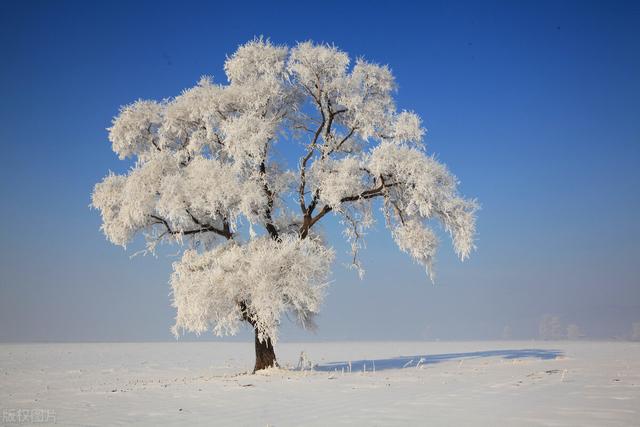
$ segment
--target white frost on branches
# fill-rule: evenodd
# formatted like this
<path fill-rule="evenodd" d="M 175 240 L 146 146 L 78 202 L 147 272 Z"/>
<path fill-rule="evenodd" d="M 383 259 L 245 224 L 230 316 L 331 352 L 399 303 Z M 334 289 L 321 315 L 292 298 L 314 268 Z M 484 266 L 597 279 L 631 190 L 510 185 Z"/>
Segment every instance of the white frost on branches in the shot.
<path fill-rule="evenodd" d="M 474 248 L 476 202 L 459 196 L 457 179 L 432 156 L 426 154 L 422 121 L 415 112 L 397 110 L 393 97 L 397 86 L 390 68 L 357 58 L 353 63 L 346 53 L 333 46 L 303 42 L 292 48 L 277 46 L 259 37 L 242 46 L 225 61 L 226 83 L 216 83 L 208 76 L 176 97 L 159 101 L 140 100 L 123 107 L 109 130 L 109 140 L 120 158 L 133 158 L 134 164 L 125 174 L 110 174 L 93 189 L 92 204 L 102 214 L 102 230 L 111 242 L 125 247 L 138 233 L 145 236 L 149 252 L 160 243 L 173 243 L 186 250 L 181 261 L 175 263 L 172 279 L 174 302 L 178 313 L 174 330 L 202 332 L 209 329 L 218 334 L 235 333 L 241 320 L 250 322 L 262 338 L 275 339 L 282 313 L 289 312 L 306 325 L 318 310 L 334 251 L 323 245 L 317 224 L 331 213 L 346 227 L 345 235 L 353 250 L 353 265 L 361 271 L 357 255 L 367 229 L 375 222 L 374 209 L 381 208 L 388 228 L 399 248 L 433 273 L 432 265 L 438 242 L 431 223 L 439 223 L 450 235 L 459 258 L 466 259 Z M 295 162 L 288 161 L 293 153 L 299 154 Z"/>
<path fill-rule="evenodd" d="M 396 243 L 401 250 L 407 253 L 415 260 L 425 266 L 432 281 L 434 276 L 432 265 L 438 243 L 438 239 L 431 229 L 423 226 L 418 220 L 409 220 L 399 224 L 394 229 L 392 234 Z"/>
<path fill-rule="evenodd" d="M 120 159 L 135 156 L 142 158 L 148 158 L 159 142 L 156 135 L 163 121 L 165 106 L 160 102 L 140 100 L 122 107 L 117 120 L 114 120 L 113 126 L 110 130 L 109 139 L 111 141 L 113 150 L 117 153 Z"/>
<path fill-rule="evenodd" d="M 174 264 L 174 272 L 171 279 L 175 306 L 177 310 L 176 323 L 173 330 L 176 335 L 182 330 L 200 333 L 211 329 L 216 335 L 235 334 L 243 320 L 248 321 L 258 329 L 260 339 L 268 336 L 274 343 L 277 339 L 277 329 L 283 313 L 292 312 L 298 322 L 305 327 L 313 326 L 313 316 L 318 313 L 323 296 L 327 278 L 334 255 L 332 249 L 326 247 L 317 239 L 300 240 L 297 236 L 288 235 L 277 241 L 269 237 L 259 237 L 245 244 L 239 244 L 232 241 L 202 253 L 192 250 L 186 251 L 182 259 Z"/>

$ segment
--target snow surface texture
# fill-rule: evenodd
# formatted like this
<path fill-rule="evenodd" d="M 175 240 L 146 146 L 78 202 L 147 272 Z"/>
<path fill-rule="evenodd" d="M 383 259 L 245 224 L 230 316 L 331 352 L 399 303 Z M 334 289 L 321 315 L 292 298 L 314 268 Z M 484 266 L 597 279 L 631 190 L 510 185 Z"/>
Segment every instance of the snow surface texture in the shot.
<path fill-rule="evenodd" d="M 268 370 L 258 375 L 243 374 L 253 365 L 253 343 L 20 344 L 0 346 L 0 403 L 5 423 L 19 412 L 41 410 L 60 425 L 174 425 L 287 426 L 310 425 L 551 426 L 611 426 L 640 425 L 640 343 L 574 342 L 525 342 L 289 343 L 278 346 L 280 362 L 291 369 Z M 311 364 L 317 367 L 311 371 L 305 368 Z"/>

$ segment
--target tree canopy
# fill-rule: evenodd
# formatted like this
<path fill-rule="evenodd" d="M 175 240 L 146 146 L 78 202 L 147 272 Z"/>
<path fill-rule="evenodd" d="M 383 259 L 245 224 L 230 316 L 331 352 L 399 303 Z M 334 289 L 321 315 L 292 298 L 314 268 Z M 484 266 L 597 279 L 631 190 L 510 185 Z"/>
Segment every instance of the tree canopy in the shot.
<path fill-rule="evenodd" d="M 253 324 L 261 339 L 276 340 L 279 321 L 284 312 L 293 313 L 302 324 L 310 325 L 320 305 L 334 254 L 316 224 L 328 214 L 336 215 L 345 226 L 345 236 L 354 251 L 353 264 L 360 270 L 357 254 L 365 230 L 375 222 L 374 208 L 382 209 L 385 224 L 399 248 L 431 272 L 438 239 L 429 225 L 436 219 L 451 236 L 456 253 L 463 261 L 474 248 L 476 202 L 459 196 L 456 179 L 444 165 L 428 154 L 422 140 L 425 134 L 420 117 L 412 111 L 397 110 L 394 100 L 396 84 L 390 68 L 359 59 L 352 62 L 347 54 L 333 46 L 303 41 L 290 49 L 259 38 L 242 45 L 225 63 L 226 83 L 216 83 L 208 76 L 176 97 L 160 101 L 140 100 L 122 107 L 109 130 L 109 140 L 120 159 L 134 158 L 134 166 L 124 174 L 109 174 L 93 190 L 92 205 L 102 213 L 102 229 L 110 242 L 124 247 L 138 234 L 144 234 L 149 252 L 162 242 L 178 244 L 184 251 L 182 258 L 174 264 L 171 282 L 177 315 L 173 332 L 211 330 L 217 334 L 234 334 L 243 320 Z M 288 161 L 292 153 L 301 153 L 295 162 Z"/>

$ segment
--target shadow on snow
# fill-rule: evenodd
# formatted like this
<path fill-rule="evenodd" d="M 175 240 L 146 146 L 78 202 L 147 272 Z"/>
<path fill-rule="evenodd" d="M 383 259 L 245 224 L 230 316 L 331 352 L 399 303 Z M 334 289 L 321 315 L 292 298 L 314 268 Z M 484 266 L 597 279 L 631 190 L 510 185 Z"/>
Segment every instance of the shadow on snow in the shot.
<path fill-rule="evenodd" d="M 331 362 L 314 366 L 313 370 L 328 372 L 345 370 L 355 372 L 367 370 L 368 371 L 375 369 L 376 371 L 392 369 L 398 369 L 438 363 L 447 361 L 495 357 L 501 357 L 505 359 L 517 359 L 532 358 L 544 360 L 550 360 L 562 355 L 562 351 L 556 350 L 534 349 L 510 349 L 508 350 L 495 350 L 459 353 L 406 356 L 402 356 L 386 359 L 372 359 L 351 361 Z"/>

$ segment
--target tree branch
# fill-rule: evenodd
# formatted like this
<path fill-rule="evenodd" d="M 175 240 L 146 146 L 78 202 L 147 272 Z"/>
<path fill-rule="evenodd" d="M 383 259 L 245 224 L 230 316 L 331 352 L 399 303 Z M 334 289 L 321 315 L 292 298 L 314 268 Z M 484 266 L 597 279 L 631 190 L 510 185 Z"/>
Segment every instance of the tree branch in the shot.
<path fill-rule="evenodd" d="M 325 157 L 330 155 L 340 149 L 343 144 L 349 139 L 351 138 L 357 129 L 357 126 L 353 126 L 348 133 L 341 141 L 327 153 L 322 155 Z"/>
<path fill-rule="evenodd" d="M 310 145 L 307 153 L 303 159 L 302 157 L 300 168 L 301 168 L 300 173 L 299 198 L 300 207 L 303 215 L 307 215 L 307 209 L 304 196 L 305 192 L 306 180 L 306 167 L 309 160 L 313 154 L 315 148 L 317 144 L 318 139 L 326 123 L 326 118 L 321 104 L 317 101 L 319 106 L 322 117 L 321 123 L 315 132 L 313 139 Z"/>
<path fill-rule="evenodd" d="M 228 239 L 231 239 L 233 235 L 229 229 L 228 224 L 222 229 L 213 226 L 213 225 L 201 223 L 187 210 L 187 212 L 195 223 L 201 227 L 201 228 L 189 230 L 173 230 L 165 219 L 155 215 L 148 215 L 153 219 L 157 221 L 155 224 L 161 224 L 165 226 L 167 233 L 174 235 L 190 235 L 202 233 L 207 232 L 212 232 L 224 237 Z"/>
<path fill-rule="evenodd" d="M 274 204 L 274 196 L 268 185 L 266 175 L 266 167 L 264 159 L 260 165 L 260 172 L 263 177 L 263 189 L 267 197 L 267 205 L 265 211 L 265 216 L 266 222 L 265 227 L 273 239 L 278 239 L 279 235 L 278 231 L 273 222 L 272 216 L 272 212 Z"/>
<path fill-rule="evenodd" d="M 365 200 L 384 195 L 387 188 L 395 186 L 399 184 L 399 182 L 385 183 L 383 178 L 380 176 L 381 182 L 379 186 L 362 192 L 356 195 L 343 197 L 340 201 L 341 203 L 360 200 Z M 327 214 L 333 210 L 332 206 L 325 205 L 315 217 L 309 216 L 307 220 L 305 216 L 305 220 L 299 231 L 301 239 L 307 238 L 310 228 Z"/>
<path fill-rule="evenodd" d="M 148 132 L 151 138 L 151 144 L 155 147 L 157 151 L 162 151 L 160 147 L 158 145 L 155 140 L 156 139 L 152 132 L 151 131 L 151 124 L 150 124 L 147 129 Z"/>

